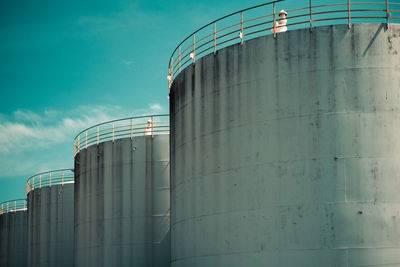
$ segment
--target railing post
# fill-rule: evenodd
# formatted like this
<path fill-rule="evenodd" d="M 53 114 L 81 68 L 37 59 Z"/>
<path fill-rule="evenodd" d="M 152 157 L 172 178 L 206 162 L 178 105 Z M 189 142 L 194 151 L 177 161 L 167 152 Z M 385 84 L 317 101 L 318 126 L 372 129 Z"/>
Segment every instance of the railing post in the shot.
<path fill-rule="evenodd" d="M 276 38 L 276 16 L 275 3 L 273 3 L 273 28 L 274 38 Z"/>
<path fill-rule="evenodd" d="M 241 41 L 241 45 L 243 45 L 244 34 L 243 31 L 243 12 L 241 12 L 241 30 L 240 35 Z"/>
<path fill-rule="evenodd" d="M 16 212 L 17 207 L 16 203 L 16 199 L 14 205 L 14 212 Z"/>
<path fill-rule="evenodd" d="M 172 81 L 171 68 L 169 68 L 168 71 L 168 98 L 170 94 L 170 90 Z"/>
<path fill-rule="evenodd" d="M 77 149 L 78 154 L 80 150 L 80 135 L 78 135 Z"/>
<path fill-rule="evenodd" d="M 389 9 L 389 5 L 388 0 L 386 0 L 386 26 L 388 30 L 389 28 L 389 20 L 390 16 Z"/>
<path fill-rule="evenodd" d="M 214 40 L 214 54 L 216 54 L 216 23 L 215 21 L 213 27 L 214 25 L 214 32 L 213 36 Z"/>
<path fill-rule="evenodd" d="M 40 189 L 42 186 L 42 175 L 40 173 Z"/>
<path fill-rule="evenodd" d="M 9 202 L 7 202 L 7 212 L 9 212 Z"/>
<path fill-rule="evenodd" d="M 196 58 L 195 51 L 195 34 L 193 34 L 193 63 L 195 63 L 195 56 Z"/>
<path fill-rule="evenodd" d="M 153 138 L 154 136 L 154 120 L 152 115 L 151 117 L 151 134 Z"/>
<path fill-rule="evenodd" d="M 51 183 L 52 173 L 50 172 L 49 182 L 50 182 L 49 186 L 51 187 Z"/>
<path fill-rule="evenodd" d="M 170 86 L 172 85 L 172 78 L 174 71 L 174 63 L 172 60 L 171 67 L 171 75 L 170 73 L 171 77 Z"/>
<path fill-rule="evenodd" d="M 87 140 L 88 142 L 87 138 L 88 140 L 87 135 L 87 129 L 85 132 L 86 137 L 85 138 L 85 147 L 87 150 L 87 142 L 88 144 Z"/>
<path fill-rule="evenodd" d="M 348 4 L 347 2 L 348 6 L 348 27 L 350 30 L 351 26 L 351 17 L 350 4 L 350 0 L 348 0 Z"/>
<path fill-rule="evenodd" d="M 309 0 L 309 10 L 310 24 L 310 31 L 312 31 L 312 0 Z"/>
<path fill-rule="evenodd" d="M 62 185 L 64 185 L 64 171 L 62 171 Z"/>
<path fill-rule="evenodd" d="M 97 126 L 97 145 L 99 145 L 99 126 Z"/>
<path fill-rule="evenodd" d="M 114 122 L 112 122 L 112 140 L 114 143 L 114 133 L 115 131 Z"/>
<path fill-rule="evenodd" d="M 32 182 L 32 190 L 36 189 L 34 187 L 34 179 L 35 177 L 33 175 Z"/>
<path fill-rule="evenodd" d="M 133 138 L 133 119 L 131 119 L 131 126 L 130 135 L 132 141 Z"/>
<path fill-rule="evenodd" d="M 179 74 L 181 71 L 181 46 L 179 46 L 179 56 L 178 61 L 179 65 L 178 69 L 179 67 Z"/>
<path fill-rule="evenodd" d="M 74 139 L 74 158 L 76 155 L 76 139 Z"/>

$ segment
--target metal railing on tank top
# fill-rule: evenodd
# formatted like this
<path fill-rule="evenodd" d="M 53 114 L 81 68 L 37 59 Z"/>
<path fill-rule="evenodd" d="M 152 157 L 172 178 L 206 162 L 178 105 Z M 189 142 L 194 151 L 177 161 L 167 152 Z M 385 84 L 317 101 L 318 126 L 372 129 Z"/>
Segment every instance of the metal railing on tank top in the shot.
<path fill-rule="evenodd" d="M 308 5 L 300 8 L 278 11 L 277 7 L 284 8 L 291 8 L 282 0 L 277 0 L 241 10 L 222 17 L 209 23 L 195 31 L 183 40 L 174 50 L 170 58 L 168 66 L 168 83 L 169 95 L 173 81 L 182 70 L 200 58 L 211 53 L 215 54 L 218 50 L 231 45 L 239 43 L 243 44 L 244 40 L 247 40 L 266 35 L 273 34 L 275 38 L 279 33 L 289 30 L 304 28 L 308 28 L 312 31 L 313 27 L 341 24 L 347 24 L 350 29 L 353 23 L 385 23 L 389 28 L 389 23 L 400 23 L 400 3 L 387 0 L 378 0 L 374 2 L 363 2 L 354 0 L 330 1 L 324 1 L 324 5 L 317 5 L 313 4 L 313 0 L 308 0 Z"/>

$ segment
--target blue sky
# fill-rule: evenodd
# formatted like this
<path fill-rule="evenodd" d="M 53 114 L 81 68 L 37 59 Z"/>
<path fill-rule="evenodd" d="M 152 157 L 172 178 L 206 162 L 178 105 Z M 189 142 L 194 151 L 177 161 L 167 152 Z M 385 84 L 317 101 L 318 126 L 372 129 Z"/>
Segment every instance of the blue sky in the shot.
<path fill-rule="evenodd" d="M 48 170 L 73 167 L 73 138 L 80 131 L 94 124 L 113 119 L 138 115 L 168 113 L 167 82 L 166 78 L 169 57 L 178 43 L 194 30 L 219 17 L 235 11 L 266 2 L 264 1 L 220 0 L 185 1 L 181 0 L 157 1 L 106 1 L 102 0 L 76 1 L 21 0 L 0 2 L 0 171 L 0 202 L 12 199 L 25 197 L 25 181 L 31 175 Z M 288 0 L 277 7 L 289 9 L 307 5 L 308 0 Z M 323 2 L 315 0 L 315 4 Z"/>

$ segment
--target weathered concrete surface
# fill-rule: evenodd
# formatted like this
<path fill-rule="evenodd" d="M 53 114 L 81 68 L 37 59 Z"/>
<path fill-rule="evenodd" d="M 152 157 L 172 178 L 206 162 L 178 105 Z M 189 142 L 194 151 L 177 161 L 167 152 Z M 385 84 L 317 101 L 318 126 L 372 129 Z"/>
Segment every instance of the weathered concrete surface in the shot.
<path fill-rule="evenodd" d="M 31 267 L 73 267 L 74 225 L 74 188 L 73 184 L 67 184 L 65 185 L 57 185 L 49 187 L 38 188 L 28 193 L 28 266 Z"/>
<path fill-rule="evenodd" d="M 16 212 L 11 212 L 0 215 L 0 267 L 21 267 L 26 266 L 27 248 L 27 211 L 18 211 Z"/>
<path fill-rule="evenodd" d="M 75 267 L 130 266 L 145 267 L 149 266 L 159 267 L 170 266 L 170 188 L 169 135 L 157 135 L 153 137 L 148 136 L 120 139 L 113 142 L 105 142 L 80 151 L 75 158 Z"/>
<path fill-rule="evenodd" d="M 267 36 L 229 47 L 207 56 L 185 69 L 173 82 L 171 100 L 171 208 L 172 266 L 260 266 L 311 267 L 400 266 L 400 26 L 392 23 L 389 31 L 380 24 L 358 24 L 349 29 L 344 25 L 290 31 L 277 37 Z"/>

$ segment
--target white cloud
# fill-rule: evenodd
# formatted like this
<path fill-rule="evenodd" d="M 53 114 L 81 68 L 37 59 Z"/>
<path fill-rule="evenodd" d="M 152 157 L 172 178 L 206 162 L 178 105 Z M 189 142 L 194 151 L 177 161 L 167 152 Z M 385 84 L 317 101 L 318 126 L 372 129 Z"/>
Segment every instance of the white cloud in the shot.
<path fill-rule="evenodd" d="M 12 120 L 6 121 L 0 123 L 0 154 L 30 150 L 30 148 L 45 148 L 55 144 L 62 143 L 72 138 L 74 134 L 81 129 L 105 120 L 110 120 L 115 116 L 119 116 L 124 112 L 119 106 L 103 107 L 87 107 L 83 106 L 75 110 L 64 113 L 53 111 L 46 111 L 42 114 L 38 114 L 31 111 L 24 111 L 18 110 L 14 112 Z"/>
<path fill-rule="evenodd" d="M 162 106 L 161 105 L 156 103 L 157 104 L 150 104 L 150 106 L 149 106 L 151 111 L 155 112 L 159 112 L 163 110 Z"/>
<path fill-rule="evenodd" d="M 17 110 L 13 112 L 14 119 L 20 121 L 26 121 L 34 123 L 37 123 L 41 121 L 43 117 L 41 116 L 40 115 L 28 110 Z"/>
<path fill-rule="evenodd" d="M 0 177 L 13 176 L 18 175 L 29 176 L 38 172 L 61 168 L 70 168 L 73 164 L 73 140 L 77 133 L 93 125 L 107 121 L 134 116 L 148 115 L 163 110 L 162 106 L 158 104 L 150 104 L 148 109 L 129 111 L 119 106 L 81 106 L 71 111 L 47 110 L 40 114 L 27 110 L 16 110 L 10 118 L 0 113 Z"/>

